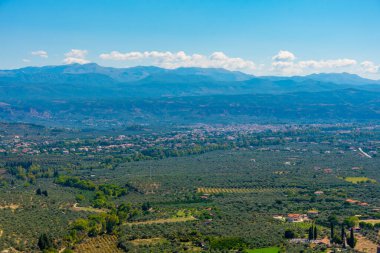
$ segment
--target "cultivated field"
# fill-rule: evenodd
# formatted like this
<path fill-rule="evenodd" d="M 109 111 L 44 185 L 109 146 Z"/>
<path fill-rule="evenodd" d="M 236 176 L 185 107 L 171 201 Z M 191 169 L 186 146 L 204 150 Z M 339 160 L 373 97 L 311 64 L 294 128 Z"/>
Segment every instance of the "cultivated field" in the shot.
<path fill-rule="evenodd" d="M 81 253 L 113 253 L 124 252 L 117 248 L 117 237 L 115 236 L 103 235 L 105 236 L 100 236 L 93 238 L 91 238 L 82 243 L 77 245 L 75 248 L 74 252 Z"/>
<path fill-rule="evenodd" d="M 198 194 L 199 193 L 209 194 L 228 193 L 263 193 L 282 192 L 288 192 L 286 191 L 296 192 L 298 188 L 217 188 L 205 187 L 201 187 L 197 189 Z"/>
<path fill-rule="evenodd" d="M 266 248 L 262 248 L 258 249 L 246 250 L 245 253 L 278 253 L 280 249 L 277 247 L 270 247 Z"/>
<path fill-rule="evenodd" d="M 196 220 L 196 218 L 192 216 L 187 216 L 189 217 L 176 217 L 164 219 L 149 220 L 145 221 L 131 222 L 123 223 L 126 225 L 138 225 L 155 224 L 171 223 L 182 222 L 192 221 Z"/>

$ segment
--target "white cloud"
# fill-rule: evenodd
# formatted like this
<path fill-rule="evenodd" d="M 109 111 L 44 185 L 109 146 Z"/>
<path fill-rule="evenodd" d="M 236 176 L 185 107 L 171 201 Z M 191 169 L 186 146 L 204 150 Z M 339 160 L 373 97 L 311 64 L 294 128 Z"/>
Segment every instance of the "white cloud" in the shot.
<path fill-rule="evenodd" d="M 32 51 L 31 54 L 35 56 L 38 56 L 42 58 L 48 58 L 48 53 L 46 51 L 42 50 L 37 50 L 39 51 Z"/>
<path fill-rule="evenodd" d="M 374 74 L 378 73 L 380 69 L 380 65 L 377 65 L 371 61 L 362 61 L 360 65 L 364 72 Z"/>
<path fill-rule="evenodd" d="M 106 53 L 102 54 L 99 56 L 101 59 L 108 60 L 116 60 L 120 61 L 135 60 L 141 59 L 143 58 L 143 54 L 139 52 L 134 52 L 124 53 L 124 54 L 117 51 L 113 51 L 107 54 Z"/>
<path fill-rule="evenodd" d="M 28 63 L 32 61 L 29 59 L 23 59 L 21 60 L 25 63 Z"/>
<path fill-rule="evenodd" d="M 85 58 L 88 52 L 87 50 L 74 49 L 70 49 L 72 50 L 64 55 L 68 57 L 82 58 Z"/>
<path fill-rule="evenodd" d="M 282 50 L 272 57 L 272 67 L 269 71 L 275 74 L 290 75 L 298 75 L 314 73 L 317 69 L 319 73 L 320 72 L 337 72 L 350 69 L 357 65 L 357 61 L 352 59 L 345 58 L 339 59 L 317 60 L 311 60 L 295 61 L 296 58 L 294 54 L 288 51 Z"/>
<path fill-rule="evenodd" d="M 104 60 L 127 61 L 147 61 L 149 64 L 171 69 L 181 67 L 193 67 L 216 68 L 223 68 L 231 70 L 245 70 L 249 72 L 255 69 L 255 63 L 252 61 L 239 58 L 229 57 L 222 52 L 215 52 L 208 56 L 200 54 L 194 54 L 188 55 L 183 50 L 175 53 L 167 51 L 163 52 L 159 51 L 150 51 L 140 52 L 136 51 L 132 52 L 122 53 L 118 51 L 111 51 L 113 52 L 100 54 L 99 57 Z"/>
<path fill-rule="evenodd" d="M 87 50 L 73 49 L 72 49 L 67 53 L 65 54 L 65 58 L 63 61 L 64 63 L 69 64 L 77 63 L 81 64 L 85 64 L 90 62 L 90 61 L 86 59 L 88 52 Z"/>
<path fill-rule="evenodd" d="M 99 55 L 100 59 L 106 61 L 117 61 L 127 63 L 122 66 L 152 65 L 172 69 L 182 67 L 224 68 L 230 70 L 239 70 L 248 73 L 259 75 L 305 75 L 313 73 L 349 72 L 372 78 L 379 78 L 380 70 L 380 65 L 370 61 L 357 62 L 357 60 L 343 57 L 335 59 L 298 59 L 293 52 L 282 50 L 272 57 L 272 61 L 259 64 L 256 65 L 253 61 L 237 57 L 231 57 L 220 51 L 208 55 L 196 53 L 192 54 L 188 54 L 183 51 L 174 52 L 168 51 L 132 51 L 128 52 L 112 51 L 108 53 L 103 53 Z M 86 59 L 88 52 L 87 50 L 73 49 L 65 54 L 64 62 L 68 64 L 75 63 L 85 64 L 90 61 Z"/>
<path fill-rule="evenodd" d="M 298 65 L 302 68 L 312 68 L 316 69 L 331 68 L 335 68 L 352 66 L 357 64 L 357 61 L 352 59 L 336 59 L 332 60 L 318 60 L 320 61 L 312 60 L 302 61 L 298 62 Z"/>
<path fill-rule="evenodd" d="M 272 60 L 277 61 L 294 61 L 296 58 L 294 54 L 288 51 L 284 50 L 280 50 L 276 55 L 272 57 Z"/>

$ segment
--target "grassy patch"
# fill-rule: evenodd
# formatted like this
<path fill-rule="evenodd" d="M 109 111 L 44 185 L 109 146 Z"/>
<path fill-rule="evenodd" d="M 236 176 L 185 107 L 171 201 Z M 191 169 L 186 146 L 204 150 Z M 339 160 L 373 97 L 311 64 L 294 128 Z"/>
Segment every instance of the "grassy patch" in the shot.
<path fill-rule="evenodd" d="M 245 253 L 278 253 L 280 250 L 280 248 L 276 247 L 266 247 L 268 248 L 264 248 L 254 249 L 246 250 Z"/>
<path fill-rule="evenodd" d="M 368 223 L 374 225 L 380 223 L 380 219 L 370 219 L 366 220 L 362 220 L 358 221 L 361 222 Z"/>
<path fill-rule="evenodd" d="M 132 240 L 131 243 L 137 246 L 140 245 L 150 245 L 162 243 L 166 241 L 166 239 L 158 237 L 154 238 L 140 239 L 138 239 Z"/>
<path fill-rule="evenodd" d="M 102 209 L 90 207 L 80 207 L 76 204 L 74 204 L 72 208 L 71 209 L 71 210 L 76 211 L 92 212 L 97 213 L 105 213 L 109 210 L 105 209 Z"/>
<path fill-rule="evenodd" d="M 132 222 L 125 223 L 125 225 L 139 225 L 154 224 L 171 223 L 180 222 L 184 222 L 196 220 L 196 218 L 192 216 L 187 216 L 189 217 L 176 217 L 164 219 L 150 220 L 146 221 Z"/>
<path fill-rule="evenodd" d="M 342 179 L 346 180 L 344 181 L 350 182 L 355 184 L 360 183 L 370 182 L 371 183 L 376 183 L 376 180 L 366 177 L 346 177 Z"/>

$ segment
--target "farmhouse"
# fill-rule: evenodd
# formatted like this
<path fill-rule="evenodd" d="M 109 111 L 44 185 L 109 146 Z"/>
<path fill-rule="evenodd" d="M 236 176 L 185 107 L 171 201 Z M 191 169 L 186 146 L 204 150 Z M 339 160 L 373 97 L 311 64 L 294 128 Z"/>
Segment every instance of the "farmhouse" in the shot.
<path fill-rule="evenodd" d="M 308 220 L 308 218 L 306 214 L 288 214 L 287 219 L 288 222 L 302 222 Z"/>
<path fill-rule="evenodd" d="M 359 202 L 359 201 L 351 199 L 347 199 L 344 201 L 351 204 L 355 204 Z"/>
<path fill-rule="evenodd" d="M 300 238 L 296 238 L 289 240 L 290 243 L 303 244 L 308 244 L 309 242 L 309 240 L 308 239 Z"/>
<path fill-rule="evenodd" d="M 365 202 L 357 201 L 359 200 L 350 199 L 346 199 L 345 202 L 348 203 L 352 204 L 356 204 L 360 206 L 369 206 L 369 204 Z"/>

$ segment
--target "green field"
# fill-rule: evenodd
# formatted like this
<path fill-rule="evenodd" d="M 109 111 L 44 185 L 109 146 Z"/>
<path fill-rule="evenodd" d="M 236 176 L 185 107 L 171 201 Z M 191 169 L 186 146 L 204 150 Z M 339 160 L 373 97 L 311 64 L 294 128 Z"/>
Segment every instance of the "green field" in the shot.
<path fill-rule="evenodd" d="M 278 253 L 280 249 L 281 248 L 275 247 L 269 247 L 265 248 L 263 248 L 255 249 L 247 250 L 244 252 L 249 253 Z"/>
<path fill-rule="evenodd" d="M 346 177 L 342 179 L 346 180 L 344 181 L 350 182 L 355 184 L 360 183 L 368 182 L 372 183 L 376 183 L 376 180 L 366 177 Z"/>

